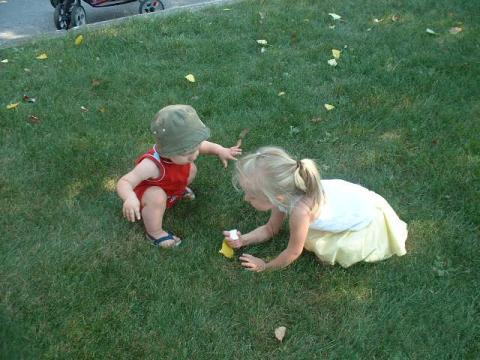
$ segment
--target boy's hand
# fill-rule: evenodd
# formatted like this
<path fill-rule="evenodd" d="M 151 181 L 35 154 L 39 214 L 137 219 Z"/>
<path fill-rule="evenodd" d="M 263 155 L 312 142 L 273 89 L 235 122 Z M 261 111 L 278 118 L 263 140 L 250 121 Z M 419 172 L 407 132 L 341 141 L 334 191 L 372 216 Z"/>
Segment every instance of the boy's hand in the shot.
<path fill-rule="evenodd" d="M 241 239 L 241 234 L 238 230 L 237 233 L 238 239 L 236 240 L 232 240 L 230 237 L 230 232 L 228 231 L 223 231 L 223 235 L 224 235 L 226 240 L 227 240 L 228 245 L 232 248 L 239 248 L 243 246 L 242 237 Z"/>
<path fill-rule="evenodd" d="M 237 146 L 232 146 L 234 147 L 227 148 L 223 147 L 219 150 L 218 155 L 224 166 L 226 168 L 228 164 L 228 160 L 236 160 L 236 158 L 235 157 L 242 154 L 242 150 L 241 148 Z"/>
<path fill-rule="evenodd" d="M 127 221 L 134 222 L 141 219 L 140 206 L 140 202 L 135 194 L 126 199 L 124 202 L 123 207 L 123 216 L 129 220 Z"/>

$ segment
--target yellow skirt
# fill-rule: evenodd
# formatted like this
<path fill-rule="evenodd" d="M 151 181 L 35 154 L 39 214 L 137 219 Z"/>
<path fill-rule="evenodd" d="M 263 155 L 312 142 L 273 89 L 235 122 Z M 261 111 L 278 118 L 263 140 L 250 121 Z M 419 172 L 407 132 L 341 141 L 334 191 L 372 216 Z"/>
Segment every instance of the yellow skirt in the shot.
<path fill-rule="evenodd" d="M 304 246 L 306 250 L 314 252 L 320 260 L 329 264 L 334 265 L 337 261 L 341 266 L 346 268 L 358 262 L 374 262 L 383 260 L 395 255 L 401 256 L 406 254 L 405 244 L 408 232 L 406 223 L 401 220 L 384 198 L 374 192 L 370 192 L 376 208 L 376 215 L 368 226 L 358 231 L 346 231 L 338 233 L 326 232 L 310 229 Z"/>

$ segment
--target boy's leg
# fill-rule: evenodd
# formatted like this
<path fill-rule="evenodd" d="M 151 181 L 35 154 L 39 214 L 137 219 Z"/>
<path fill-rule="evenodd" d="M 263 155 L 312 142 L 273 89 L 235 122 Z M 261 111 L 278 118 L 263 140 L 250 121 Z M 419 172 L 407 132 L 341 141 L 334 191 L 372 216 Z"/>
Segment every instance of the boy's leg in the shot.
<path fill-rule="evenodd" d="M 142 217 L 147 234 L 156 239 L 166 236 L 168 233 L 162 229 L 163 222 L 163 218 L 166 208 L 167 200 L 167 196 L 165 192 L 161 187 L 153 186 L 147 189 L 143 195 L 142 200 Z M 166 240 L 162 245 L 162 247 L 167 247 L 174 246 L 180 239 L 174 235 L 175 240 Z"/>

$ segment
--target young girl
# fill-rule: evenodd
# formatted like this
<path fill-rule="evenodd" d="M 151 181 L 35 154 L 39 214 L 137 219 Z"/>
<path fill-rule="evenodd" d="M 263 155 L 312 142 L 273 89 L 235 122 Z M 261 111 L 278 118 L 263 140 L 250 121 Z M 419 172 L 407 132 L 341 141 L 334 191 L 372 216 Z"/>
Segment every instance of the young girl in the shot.
<path fill-rule="evenodd" d="M 239 240 L 230 240 L 228 231 L 224 233 L 231 248 L 238 248 L 266 241 L 278 233 L 284 220 L 289 217 L 290 236 L 287 247 L 274 259 L 268 262 L 248 254 L 243 254 L 240 258 L 244 267 L 249 270 L 259 272 L 264 270 L 282 268 L 290 264 L 300 256 L 304 248 L 315 253 L 321 261 L 332 265 L 338 262 L 344 268 L 361 261 L 371 262 L 383 260 L 395 254 L 399 256 L 406 254 L 405 245 L 407 234 L 407 226 L 381 196 L 358 185 L 341 180 L 321 180 L 315 161 L 308 159 L 296 161 L 283 150 L 275 147 L 263 147 L 253 154 L 247 155 L 237 161 L 234 181 L 245 193 L 244 199 L 256 209 L 262 211 L 271 211 L 271 215 L 267 223 L 246 234 L 239 234 Z"/>

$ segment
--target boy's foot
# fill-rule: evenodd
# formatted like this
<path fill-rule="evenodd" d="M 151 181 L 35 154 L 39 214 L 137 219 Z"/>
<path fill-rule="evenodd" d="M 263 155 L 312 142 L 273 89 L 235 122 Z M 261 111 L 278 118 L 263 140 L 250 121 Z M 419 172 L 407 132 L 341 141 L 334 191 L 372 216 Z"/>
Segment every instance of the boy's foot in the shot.
<path fill-rule="evenodd" d="M 187 186 L 183 195 L 183 199 L 191 201 L 195 199 L 195 194 L 192 190 L 192 189 L 188 187 Z"/>
<path fill-rule="evenodd" d="M 152 245 L 163 248 L 172 248 L 180 245 L 181 243 L 181 239 L 171 233 L 167 232 L 167 235 L 163 236 L 164 237 L 155 238 L 150 235 L 147 232 L 146 236 L 148 240 L 152 241 Z"/>

